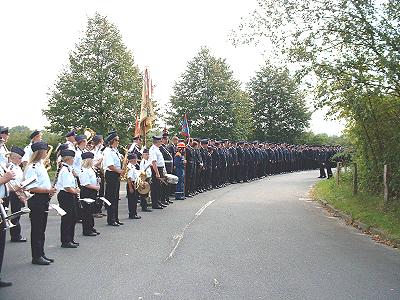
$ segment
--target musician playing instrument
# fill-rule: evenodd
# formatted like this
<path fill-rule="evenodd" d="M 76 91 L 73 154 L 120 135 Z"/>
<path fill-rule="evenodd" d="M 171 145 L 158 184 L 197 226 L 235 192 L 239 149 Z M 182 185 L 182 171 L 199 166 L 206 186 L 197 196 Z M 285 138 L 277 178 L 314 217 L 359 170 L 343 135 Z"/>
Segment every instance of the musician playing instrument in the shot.
<path fill-rule="evenodd" d="M 66 144 L 68 145 L 68 149 L 73 150 L 75 150 L 75 146 L 76 140 L 75 141 L 76 133 L 73 129 L 72 131 L 68 132 L 65 136 L 66 140 Z"/>
<path fill-rule="evenodd" d="M 61 217 L 61 247 L 66 248 L 77 248 L 79 244 L 74 241 L 75 229 L 77 218 L 77 208 L 78 204 L 77 195 L 79 195 L 80 191 L 77 185 L 76 179 L 73 173 L 72 166 L 74 161 L 75 153 L 72 149 L 61 150 L 62 164 L 57 180 L 56 187 L 58 191 L 57 197 L 61 208 L 67 213 Z"/>
<path fill-rule="evenodd" d="M 148 184 L 150 181 L 152 176 L 151 163 L 149 160 L 149 150 L 145 148 L 144 147 L 142 155 L 142 159 L 140 162 L 140 166 L 139 168 L 141 172 L 145 172 L 145 180 Z M 144 212 L 151 212 L 152 210 L 148 208 L 147 201 L 146 199 L 148 198 L 148 193 L 146 194 L 139 194 L 140 201 L 142 210 Z"/>
<path fill-rule="evenodd" d="M 14 171 L 16 175 L 15 180 L 20 184 L 23 180 L 23 172 L 20 166 L 23 157 L 25 153 L 21 148 L 13 146 L 10 151 L 8 169 Z M 16 226 L 10 228 L 11 242 L 26 242 L 26 238 L 21 237 L 21 226 L 19 222 L 20 218 L 21 217 L 17 217 L 10 221 Z M 11 212 L 14 213 L 21 210 L 22 207 L 25 206 L 25 203 L 22 203 L 15 192 L 16 191 L 9 191 L 8 201 L 11 208 Z"/>
<path fill-rule="evenodd" d="M 42 140 L 42 135 L 41 131 L 37 130 L 34 130 L 30 135 L 29 137 L 31 141 L 24 149 L 25 153 L 23 157 L 22 158 L 22 162 L 23 166 L 26 166 L 31 155 L 32 155 L 32 151 L 31 146 L 33 143 L 38 142 Z"/>
<path fill-rule="evenodd" d="M 102 168 L 103 156 L 103 151 L 104 145 L 103 147 L 104 140 L 102 135 L 95 135 L 92 139 L 93 144 L 94 146 L 92 150 L 90 151 L 94 154 L 93 163 L 94 169 L 98 178 L 100 178 L 100 189 L 98 192 L 98 197 L 104 197 L 104 189 L 105 187 L 104 182 L 105 184 L 104 172 Z M 95 210 L 94 212 L 96 217 L 100 218 L 103 217 L 102 210 L 103 203 L 100 199 L 96 199 L 95 206 Z"/>
<path fill-rule="evenodd" d="M 10 282 L 8 282 L 1 280 L 1 273 L 5 247 L 6 239 L 6 232 L 4 229 L 5 222 L 3 221 L 0 225 L 0 288 L 3 287 L 11 286 L 13 284 Z M 0 204 L 2 201 L 2 197 L 3 199 L 6 195 L 6 189 L 5 184 L 14 179 L 15 175 L 14 171 L 8 169 L 5 173 L 1 173 L 0 176 Z"/>
<path fill-rule="evenodd" d="M 129 160 L 128 169 L 127 182 L 126 187 L 128 199 L 128 203 L 129 219 L 140 219 L 141 217 L 137 215 L 137 205 L 139 194 L 136 188 L 135 182 L 136 182 L 139 176 L 139 166 L 137 163 L 137 155 L 134 153 L 129 153 L 128 156 L 128 162 Z"/>
<path fill-rule="evenodd" d="M 80 185 L 80 199 L 88 198 L 91 199 L 96 200 L 98 192 L 100 188 L 100 183 L 93 168 L 93 162 L 94 154 L 91 152 L 86 152 L 81 154 L 82 160 L 82 166 L 81 171 L 79 175 Z M 88 203 L 84 201 L 81 201 L 82 209 L 82 220 L 83 236 L 95 236 L 100 234 L 94 227 L 94 219 L 93 217 L 94 203 Z"/>
<path fill-rule="evenodd" d="M 105 173 L 105 180 L 106 184 L 105 191 L 105 198 L 112 204 L 107 207 L 107 221 L 108 225 L 113 226 L 119 226 L 124 224 L 120 221 L 118 217 L 118 204 L 119 200 L 120 178 L 122 171 L 121 155 L 118 150 L 119 140 L 118 134 L 114 131 L 110 132 L 106 140 L 107 147 L 103 150 L 103 166 Z"/>
<path fill-rule="evenodd" d="M 56 190 L 51 184 L 47 171 L 42 161 L 46 158 L 48 146 L 46 142 L 41 141 L 41 142 L 32 143 L 31 148 L 33 152 L 26 166 L 24 175 L 25 179 L 37 178 L 34 182 L 28 186 L 28 191 L 34 194 L 28 201 L 28 206 L 31 211 L 30 213 L 31 227 L 31 240 L 32 264 L 43 265 L 48 265 L 55 260 L 47 257 L 46 256 L 44 250 L 45 236 L 50 198 L 55 194 Z"/>

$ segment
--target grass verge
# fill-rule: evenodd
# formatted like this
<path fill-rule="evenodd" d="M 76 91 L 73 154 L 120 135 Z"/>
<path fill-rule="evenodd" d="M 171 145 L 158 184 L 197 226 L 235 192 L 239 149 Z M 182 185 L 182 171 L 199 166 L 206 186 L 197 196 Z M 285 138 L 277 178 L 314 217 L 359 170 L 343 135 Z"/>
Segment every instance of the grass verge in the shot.
<path fill-rule="evenodd" d="M 314 187 L 311 193 L 312 197 L 316 200 L 324 200 L 337 209 L 352 216 L 354 220 L 360 221 L 372 227 L 380 229 L 387 235 L 389 239 L 400 240 L 400 203 L 392 203 L 385 208 L 383 204 L 383 196 L 374 195 L 361 191 L 357 195 L 353 195 L 352 191 L 352 187 L 350 182 L 350 178 L 346 178 L 337 186 L 335 179 L 323 180 L 317 183 Z"/>

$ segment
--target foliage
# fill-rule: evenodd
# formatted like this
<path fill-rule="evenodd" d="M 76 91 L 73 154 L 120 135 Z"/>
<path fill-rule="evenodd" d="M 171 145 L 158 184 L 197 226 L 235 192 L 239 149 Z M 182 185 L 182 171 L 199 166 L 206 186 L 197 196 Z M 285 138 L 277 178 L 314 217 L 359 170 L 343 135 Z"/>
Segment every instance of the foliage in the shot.
<path fill-rule="evenodd" d="M 315 106 L 320 107 L 325 106 L 329 108 L 330 114 L 348 120 L 347 129 L 355 150 L 354 158 L 358 162 L 363 186 L 377 192 L 381 191 L 383 167 L 386 163 L 391 171 L 390 186 L 393 197 L 400 196 L 400 174 L 396 169 L 400 163 L 400 117 L 400 50 L 398 46 L 400 42 L 400 2 L 396 0 L 371 1 L 367 0 L 285 0 L 279 1 L 259 0 L 257 9 L 249 18 L 245 19 L 234 37 L 234 42 L 262 42 L 267 41 L 273 44 L 276 54 L 289 63 L 299 72 L 295 74 L 312 88 L 315 96 Z"/>
<path fill-rule="evenodd" d="M 193 59 L 189 61 L 186 69 L 174 86 L 171 98 L 171 108 L 168 113 L 167 120 L 169 125 L 172 126 L 175 132 L 180 132 L 180 124 L 185 113 L 187 114 L 190 124 L 191 135 L 198 137 L 223 138 L 239 139 L 247 137 L 250 133 L 251 128 L 250 113 L 250 104 L 247 95 L 241 91 L 239 82 L 233 78 L 233 74 L 226 62 L 225 59 L 214 57 L 207 48 L 203 47 Z"/>
<path fill-rule="evenodd" d="M 400 203 L 396 202 L 392 203 L 387 207 L 383 207 L 382 202 L 383 195 L 376 196 L 360 190 L 356 196 L 352 195 L 351 177 L 348 172 L 341 177 L 341 182 L 339 186 L 336 184 L 336 180 L 324 180 L 317 183 L 312 191 L 313 199 L 325 200 L 336 208 L 350 215 L 355 219 L 360 221 L 370 226 L 381 229 L 387 233 L 391 238 L 399 240 L 400 238 Z"/>
<path fill-rule="evenodd" d="M 306 131 L 308 132 L 303 132 L 296 141 L 296 144 L 318 145 L 336 145 L 347 146 L 349 142 L 348 142 L 344 136 L 329 135 L 325 133 L 322 133 L 316 134 L 311 131 Z"/>
<path fill-rule="evenodd" d="M 50 122 L 50 130 L 55 133 L 64 134 L 73 128 L 83 130 L 86 126 L 102 134 L 106 134 L 112 129 L 116 129 L 126 144 L 132 135 L 132 130 L 134 126 L 135 114 L 140 109 L 142 79 L 138 68 L 134 63 L 132 54 L 123 43 L 121 35 L 115 25 L 109 22 L 107 18 L 96 13 L 94 17 L 89 18 L 85 35 L 79 40 L 74 51 L 70 53 L 68 67 L 63 70 L 51 91 L 48 106 L 43 112 Z"/>
<path fill-rule="evenodd" d="M 303 94 L 299 90 L 297 82 L 290 76 L 288 69 L 275 67 L 269 64 L 265 64 L 250 81 L 248 85 L 248 91 L 252 104 L 252 116 L 255 121 L 254 126 L 254 137 L 259 140 L 273 142 L 283 142 L 292 143 L 300 137 L 309 124 L 310 114 L 307 109 Z"/>

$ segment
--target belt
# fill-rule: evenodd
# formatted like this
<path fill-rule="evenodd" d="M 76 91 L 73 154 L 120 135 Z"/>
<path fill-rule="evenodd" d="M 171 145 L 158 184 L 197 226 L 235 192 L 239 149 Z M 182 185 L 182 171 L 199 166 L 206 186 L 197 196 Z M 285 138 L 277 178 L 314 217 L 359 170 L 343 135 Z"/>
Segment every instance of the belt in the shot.
<path fill-rule="evenodd" d="M 173 161 L 171 160 L 167 160 L 163 162 L 167 163 L 173 163 Z"/>

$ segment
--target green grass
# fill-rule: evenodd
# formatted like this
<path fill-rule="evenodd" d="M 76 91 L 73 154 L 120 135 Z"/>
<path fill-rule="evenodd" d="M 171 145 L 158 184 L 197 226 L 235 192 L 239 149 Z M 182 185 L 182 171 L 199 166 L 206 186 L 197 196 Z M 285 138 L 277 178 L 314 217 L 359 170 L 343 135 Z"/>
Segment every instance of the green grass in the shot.
<path fill-rule="evenodd" d="M 336 183 L 336 179 L 326 180 L 322 180 L 316 184 L 312 192 L 313 198 L 317 200 L 325 200 L 335 208 L 352 216 L 356 220 L 360 221 L 372 227 L 378 228 L 383 231 L 392 239 L 400 240 L 400 205 L 398 202 L 392 203 L 385 208 L 383 204 L 383 196 L 369 194 L 369 193 L 361 191 L 357 195 L 353 195 L 352 188 L 349 176 L 345 176 L 345 177 L 338 187 Z"/>

